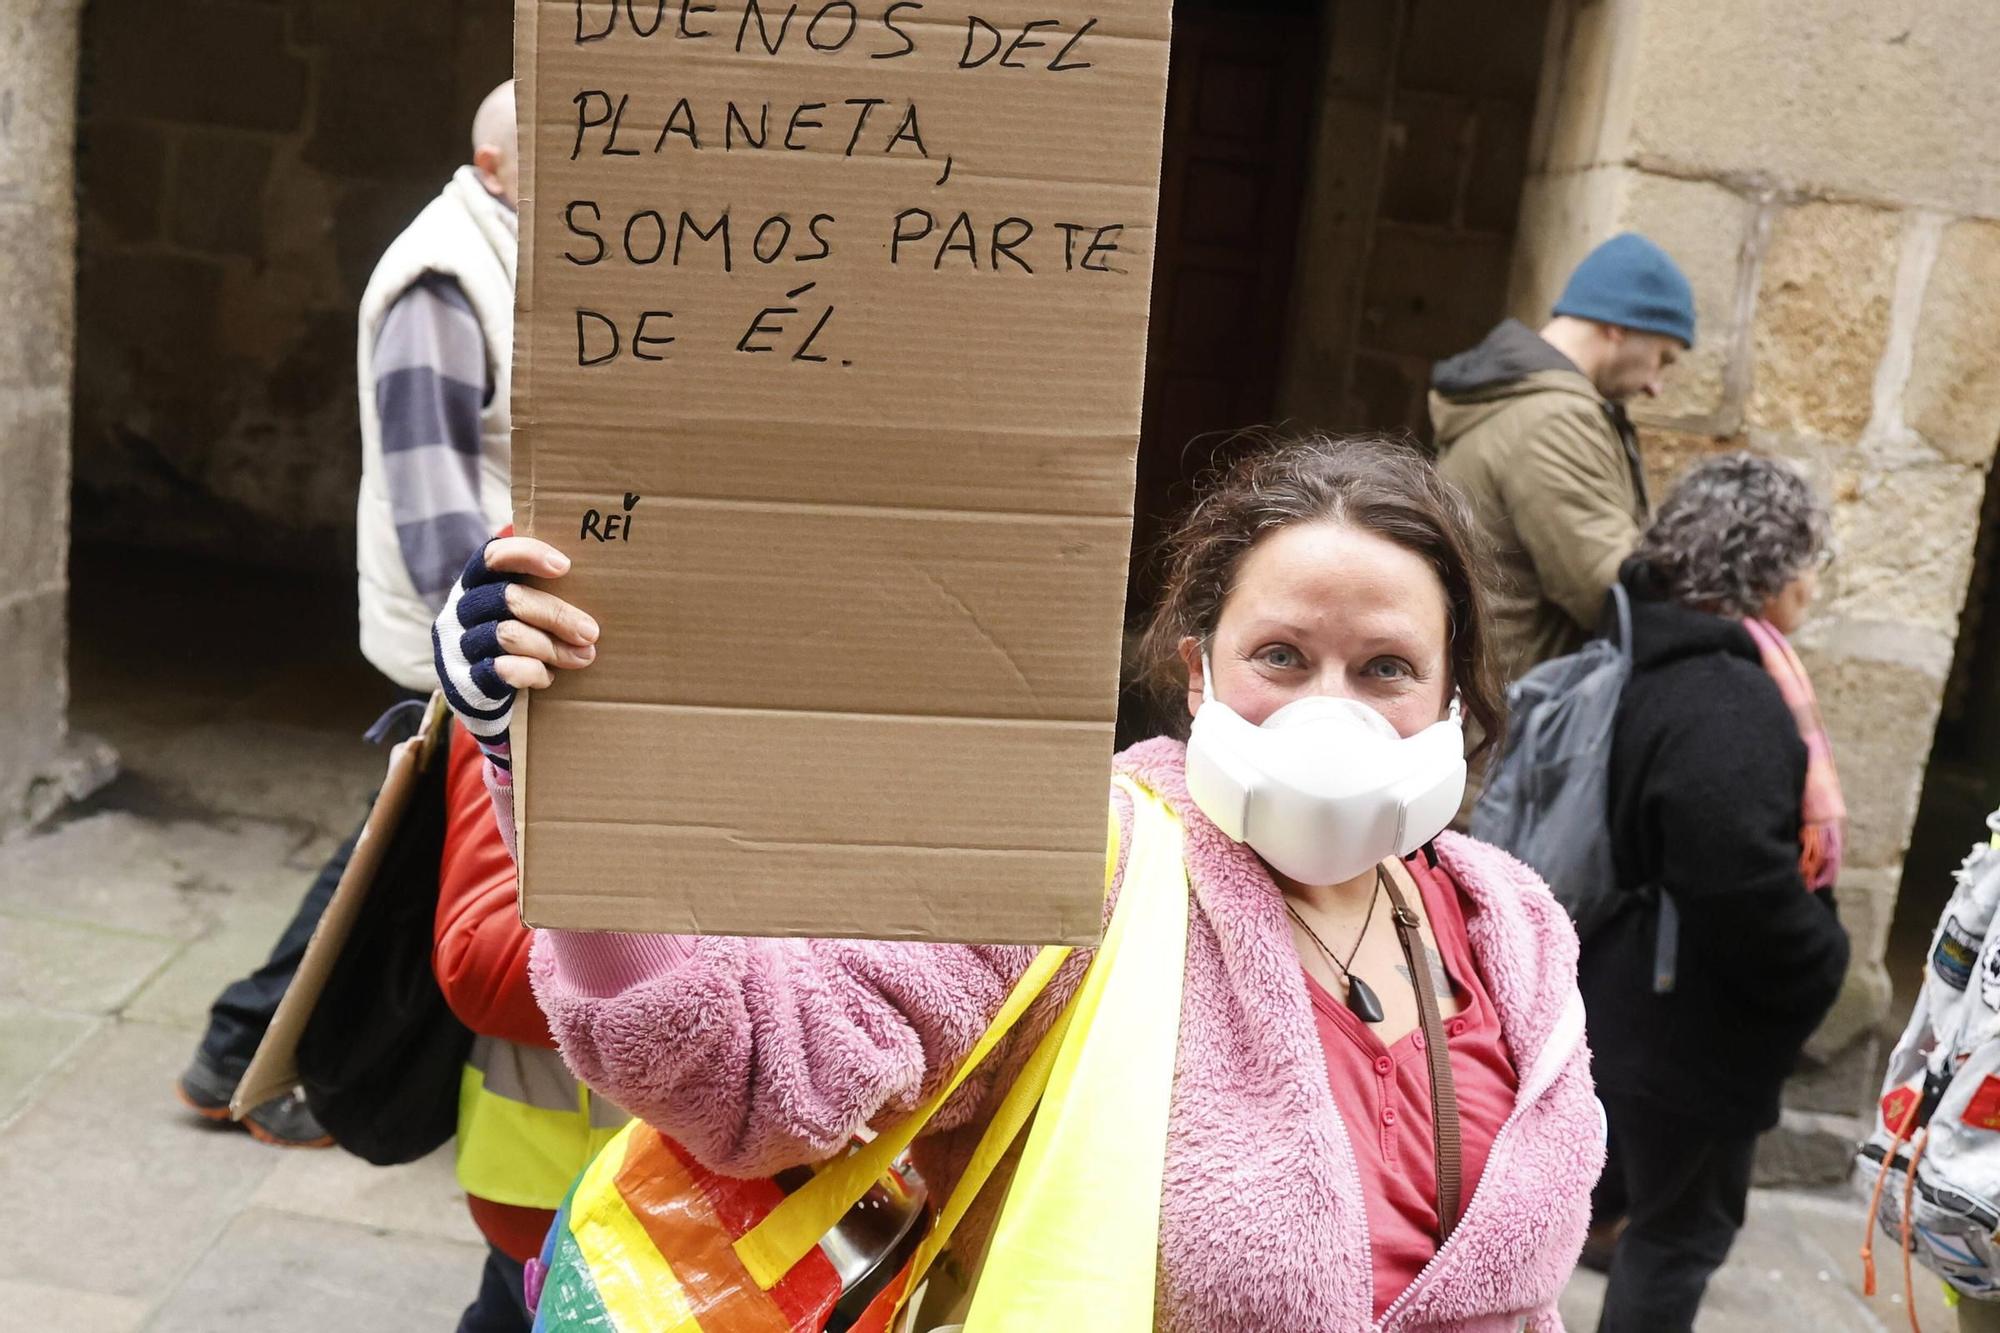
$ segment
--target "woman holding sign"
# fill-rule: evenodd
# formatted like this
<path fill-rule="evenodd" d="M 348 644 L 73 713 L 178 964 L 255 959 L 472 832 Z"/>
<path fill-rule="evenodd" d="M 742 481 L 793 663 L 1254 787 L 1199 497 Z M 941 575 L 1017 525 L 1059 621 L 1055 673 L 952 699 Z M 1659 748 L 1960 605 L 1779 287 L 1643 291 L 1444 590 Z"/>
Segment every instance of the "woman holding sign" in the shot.
<path fill-rule="evenodd" d="M 1305 439 L 1244 460 L 1202 495 L 1172 542 L 1169 582 L 1144 642 L 1149 680 L 1193 720 L 1186 739 L 1153 738 L 1116 757 L 1107 876 L 1112 902 L 1186 902 L 1185 926 L 1152 937 L 1153 957 L 1184 954 L 1169 980 L 1178 1000 L 1130 1031 L 1135 1046 L 1167 1034 L 1156 1151 L 1140 1222 L 1108 1232 L 1145 1229 L 1143 1314 L 1112 1317 L 1067 1285 L 1040 1293 L 1048 1327 L 1199 1330 L 1558 1329 L 1556 1302 L 1579 1250 L 1604 1149 L 1575 984 L 1577 944 L 1565 914 L 1529 871 L 1492 849 L 1444 831 L 1464 787 L 1463 710 L 1491 737 L 1501 730 L 1473 542 L 1463 508 L 1414 449 L 1378 440 Z M 1087 955 L 1064 961 L 992 1060 L 953 1082 L 1038 955 L 1021 947 L 543 932 L 535 952 L 536 992 L 578 1075 L 721 1174 L 755 1177 L 841 1157 L 855 1135 L 930 1114 L 915 1148 L 935 1200 L 992 1154 L 974 1150 L 1024 1069 L 1066 1086 L 1041 1066 L 1041 1035 L 1060 1023 L 1110 1022 L 1121 977 L 1153 960 L 1133 945 L 1098 995 Z M 542 542 L 497 541 L 472 565 L 437 626 L 445 688 L 496 761 L 489 772 L 507 829 L 506 724 L 513 694 L 593 661 L 598 627 L 580 610 L 516 580 L 560 577 L 568 561 Z M 973 1289 L 971 1328 L 997 1271 L 1029 1284 L 1071 1259 L 1012 1225 L 1042 1137 L 1079 1133 L 1114 1155 L 1151 1131 L 1116 1086 L 1041 1108 L 989 1248 L 993 1203 L 973 1208 L 933 1273 Z M 1088 1190 L 1071 1189 L 1070 1211 L 1133 1218 L 1097 1201 L 1133 1187 L 1129 1178 L 1088 1178 Z M 921 1328 L 967 1318 L 935 1275 Z M 1123 937 L 1116 911 L 1104 955 Z"/>

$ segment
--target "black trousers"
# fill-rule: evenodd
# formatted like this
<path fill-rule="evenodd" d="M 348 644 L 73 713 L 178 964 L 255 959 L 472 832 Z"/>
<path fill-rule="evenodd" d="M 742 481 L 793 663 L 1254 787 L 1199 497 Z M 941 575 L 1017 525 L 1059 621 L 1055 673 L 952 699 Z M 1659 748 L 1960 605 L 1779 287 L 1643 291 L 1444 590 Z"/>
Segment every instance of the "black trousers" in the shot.
<path fill-rule="evenodd" d="M 524 1288 L 524 1266 L 490 1245 L 477 1297 L 462 1315 L 456 1333 L 529 1333 L 533 1321 L 527 1310 Z"/>
<path fill-rule="evenodd" d="M 1616 1245 L 1598 1333 L 1680 1333 L 1691 1329 L 1711 1275 L 1722 1265 L 1744 1218 L 1757 1135 L 1727 1135 L 1708 1126 L 1667 1113 L 1654 1104 L 1603 1096 L 1610 1128 L 1608 1164 L 1593 1196 L 1593 1224 L 1605 1225 L 1623 1216 L 1627 1224 Z"/>
<path fill-rule="evenodd" d="M 365 812 L 361 821 L 320 869 L 262 966 L 227 986 L 212 1004 L 209 1023 L 200 1042 L 200 1055 L 206 1062 L 238 1080 L 245 1073 L 305 953 L 308 944 L 346 868 L 366 821 Z M 399 688 L 395 696 L 398 704 L 425 697 Z M 396 734 L 409 734 L 407 725 Z"/>

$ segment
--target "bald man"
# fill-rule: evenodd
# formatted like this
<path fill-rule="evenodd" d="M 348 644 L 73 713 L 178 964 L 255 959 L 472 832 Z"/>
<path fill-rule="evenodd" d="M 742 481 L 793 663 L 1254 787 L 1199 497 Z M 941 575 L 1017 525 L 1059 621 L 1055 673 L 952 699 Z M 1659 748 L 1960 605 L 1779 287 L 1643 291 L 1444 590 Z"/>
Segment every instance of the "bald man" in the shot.
<path fill-rule="evenodd" d="M 403 701 L 426 699 L 435 686 L 429 628 L 459 571 L 485 540 L 510 521 L 510 393 L 518 172 L 514 87 L 510 80 L 487 95 L 474 118 L 470 159 L 386 250 L 367 287 L 360 310 L 357 357 L 363 464 L 356 517 L 361 650 Z M 178 1082 L 180 1100 L 206 1119 L 227 1121 L 230 1098 L 254 1055 L 358 840 L 358 830 L 324 866 L 264 965 L 219 995 L 197 1054 Z M 279 1146 L 326 1146 L 333 1142 L 295 1092 L 254 1109 L 242 1124 L 259 1140 Z"/>
<path fill-rule="evenodd" d="M 363 654 L 399 687 L 427 695 L 434 685 L 429 628 L 460 569 L 481 543 L 510 520 L 510 381 L 517 224 L 518 157 L 513 83 L 489 93 L 473 121 L 472 157 L 388 249 L 374 271 L 361 303 L 359 335 L 363 472 L 357 515 L 360 633 Z"/>

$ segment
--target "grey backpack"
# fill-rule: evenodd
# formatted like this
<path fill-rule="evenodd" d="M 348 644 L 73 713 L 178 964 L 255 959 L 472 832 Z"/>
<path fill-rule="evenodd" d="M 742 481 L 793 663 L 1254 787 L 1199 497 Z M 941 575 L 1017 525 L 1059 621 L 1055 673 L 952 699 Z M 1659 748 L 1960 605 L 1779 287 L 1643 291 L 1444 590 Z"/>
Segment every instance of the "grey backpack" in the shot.
<path fill-rule="evenodd" d="M 1630 604 L 1623 586 L 1611 588 L 1618 624 L 1618 640 L 1594 639 L 1576 653 L 1537 665 L 1508 689 L 1509 734 L 1470 818 L 1471 835 L 1508 851 L 1543 876 L 1586 940 L 1621 904 L 1613 863 L 1609 819 L 1609 768 L 1617 706 L 1632 669 Z"/>

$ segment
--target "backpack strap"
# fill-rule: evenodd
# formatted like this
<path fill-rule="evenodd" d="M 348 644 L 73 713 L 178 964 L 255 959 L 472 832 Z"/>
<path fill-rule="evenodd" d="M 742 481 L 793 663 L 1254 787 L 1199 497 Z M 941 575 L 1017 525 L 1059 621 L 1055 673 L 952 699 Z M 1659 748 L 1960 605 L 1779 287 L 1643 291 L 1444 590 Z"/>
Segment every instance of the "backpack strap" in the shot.
<path fill-rule="evenodd" d="M 1618 645 L 1622 654 L 1628 661 L 1632 658 L 1633 650 L 1632 618 L 1629 595 L 1621 583 L 1614 580 L 1609 590 L 1615 608 L 1618 631 Z"/>

